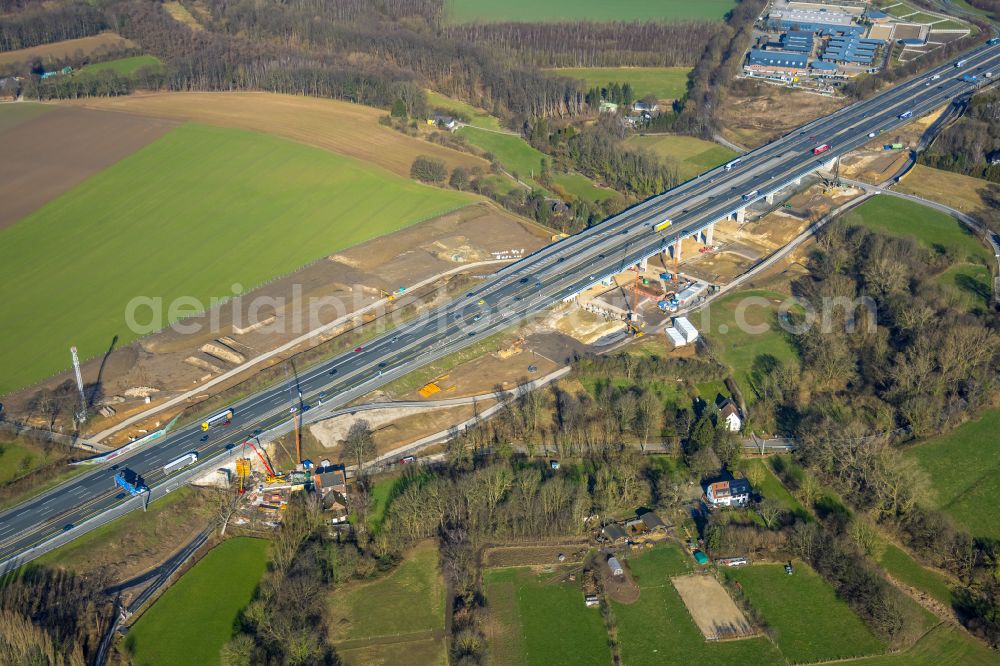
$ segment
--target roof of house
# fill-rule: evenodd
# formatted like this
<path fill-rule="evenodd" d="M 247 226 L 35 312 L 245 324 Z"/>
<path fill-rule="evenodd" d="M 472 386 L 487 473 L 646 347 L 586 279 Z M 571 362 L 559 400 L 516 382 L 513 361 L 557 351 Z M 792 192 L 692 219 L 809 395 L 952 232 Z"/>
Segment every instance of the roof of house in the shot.
<path fill-rule="evenodd" d="M 343 465 L 331 465 L 331 466 L 316 468 L 314 472 L 314 481 L 320 488 L 329 488 L 340 485 L 346 485 L 346 474 Z"/>
<path fill-rule="evenodd" d="M 838 69 L 838 64 L 831 62 L 824 62 L 820 60 L 816 60 L 811 63 L 811 67 L 818 70 L 835 71 Z"/>
<path fill-rule="evenodd" d="M 650 530 L 667 527 L 662 520 L 655 512 L 649 511 L 651 512 L 644 513 L 641 517 L 642 521 L 646 526 Z"/>
<path fill-rule="evenodd" d="M 720 409 L 720 413 L 723 418 L 727 418 L 732 415 L 739 417 L 739 411 L 735 404 L 734 404 L 732 400 L 726 400 L 722 405 Z"/>
<path fill-rule="evenodd" d="M 627 535 L 623 528 L 615 524 L 609 524 L 604 527 L 602 531 L 611 540 L 615 541 L 626 538 Z"/>
<path fill-rule="evenodd" d="M 734 479 L 729 482 L 730 495 L 749 494 L 751 488 L 748 480 L 744 479 Z"/>

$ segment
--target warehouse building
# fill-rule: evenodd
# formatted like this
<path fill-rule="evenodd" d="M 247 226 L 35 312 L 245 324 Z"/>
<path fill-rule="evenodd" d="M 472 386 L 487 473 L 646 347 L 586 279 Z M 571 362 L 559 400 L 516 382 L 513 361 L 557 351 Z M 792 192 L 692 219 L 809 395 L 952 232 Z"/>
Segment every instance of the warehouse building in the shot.
<path fill-rule="evenodd" d="M 788 52 L 810 54 L 812 51 L 814 41 L 812 33 L 803 31 L 790 31 L 783 34 L 781 38 L 781 46 L 783 50 Z"/>
<path fill-rule="evenodd" d="M 772 50 L 750 49 L 746 68 L 754 72 L 769 73 L 798 74 L 806 71 L 808 64 L 808 54 L 791 52 L 782 50 Z"/>
<path fill-rule="evenodd" d="M 868 66 L 874 62 L 877 50 L 883 44 L 881 40 L 861 38 L 854 36 L 836 37 L 830 39 L 822 55 L 821 59 L 826 62 L 850 64 Z"/>
<path fill-rule="evenodd" d="M 853 15 L 823 8 L 818 10 L 796 9 L 784 9 L 771 12 L 768 17 L 768 23 L 774 29 L 786 31 L 802 31 L 830 35 L 847 35 L 852 34 L 860 36 L 866 28 L 855 23 Z"/>

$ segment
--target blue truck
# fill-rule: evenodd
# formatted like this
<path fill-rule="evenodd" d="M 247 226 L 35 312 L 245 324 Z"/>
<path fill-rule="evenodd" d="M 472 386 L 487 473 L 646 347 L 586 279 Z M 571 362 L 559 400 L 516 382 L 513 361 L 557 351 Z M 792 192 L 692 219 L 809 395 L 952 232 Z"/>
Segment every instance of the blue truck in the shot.
<path fill-rule="evenodd" d="M 963 81 L 970 82 L 976 82 L 977 80 L 977 76 L 975 75 L 970 74 L 966 74 L 961 77 Z"/>
<path fill-rule="evenodd" d="M 145 484 L 141 476 L 132 470 L 124 468 L 116 473 L 114 479 L 116 486 L 120 487 L 130 495 L 134 496 L 149 492 L 149 488 Z"/>

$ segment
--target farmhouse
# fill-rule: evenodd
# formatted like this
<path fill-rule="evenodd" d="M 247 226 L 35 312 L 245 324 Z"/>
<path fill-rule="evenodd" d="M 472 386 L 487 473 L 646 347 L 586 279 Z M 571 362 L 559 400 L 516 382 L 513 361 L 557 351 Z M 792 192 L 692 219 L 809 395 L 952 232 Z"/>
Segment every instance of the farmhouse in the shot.
<path fill-rule="evenodd" d="M 441 115 L 436 115 L 429 119 L 427 124 L 437 126 L 453 132 L 458 126 L 458 122 L 453 117 Z"/>
<path fill-rule="evenodd" d="M 742 506 L 748 503 L 750 498 L 750 483 L 745 479 L 731 479 L 711 483 L 706 486 L 705 493 L 707 499 L 712 505 L 719 506 Z"/>
<path fill-rule="evenodd" d="M 721 405 L 719 417 L 722 423 L 724 423 L 730 432 L 738 432 L 742 426 L 742 421 L 737 407 L 731 399 L 728 399 Z"/>

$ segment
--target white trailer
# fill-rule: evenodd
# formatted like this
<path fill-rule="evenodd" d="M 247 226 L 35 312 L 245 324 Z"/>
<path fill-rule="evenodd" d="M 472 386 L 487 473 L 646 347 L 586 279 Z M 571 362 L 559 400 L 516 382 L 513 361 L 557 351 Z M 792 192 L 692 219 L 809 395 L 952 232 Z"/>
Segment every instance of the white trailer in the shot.
<path fill-rule="evenodd" d="M 174 471 L 184 468 L 192 464 L 198 460 L 198 454 L 195 452 L 191 452 L 166 464 L 162 469 L 164 474 L 168 475 Z"/>

